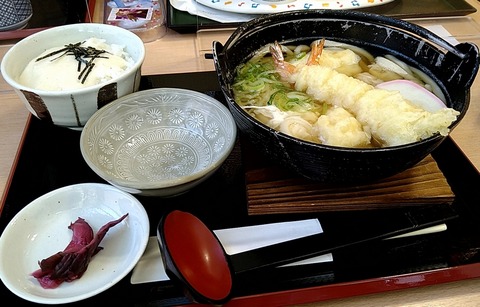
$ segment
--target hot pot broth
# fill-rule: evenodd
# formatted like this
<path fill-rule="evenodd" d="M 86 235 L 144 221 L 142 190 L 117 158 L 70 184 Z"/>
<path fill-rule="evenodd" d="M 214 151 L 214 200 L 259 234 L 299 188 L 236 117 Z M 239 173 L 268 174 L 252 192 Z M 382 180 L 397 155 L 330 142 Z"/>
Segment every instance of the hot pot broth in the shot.
<path fill-rule="evenodd" d="M 282 45 L 271 43 L 257 51 L 253 57 L 245 63 L 238 66 L 232 88 L 235 101 L 253 117 L 270 127 L 294 137 L 314 143 L 353 148 L 385 147 L 406 144 L 425 139 L 436 134 L 447 135 L 451 124 L 456 120 L 459 112 L 445 106 L 442 92 L 432 79 L 418 69 L 410 66 L 391 55 L 374 56 L 365 49 L 348 44 L 318 40 L 309 45 Z"/>

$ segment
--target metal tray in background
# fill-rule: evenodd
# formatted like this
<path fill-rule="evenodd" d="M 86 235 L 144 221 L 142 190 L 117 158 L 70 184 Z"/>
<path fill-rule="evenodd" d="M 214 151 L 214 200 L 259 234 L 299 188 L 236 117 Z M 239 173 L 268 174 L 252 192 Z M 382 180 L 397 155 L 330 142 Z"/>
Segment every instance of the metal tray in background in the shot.
<path fill-rule="evenodd" d="M 402 19 L 411 18 L 443 17 L 452 16 L 464 16 L 476 12 L 476 9 L 463 0 L 397 0 L 383 5 L 362 9 L 358 11 L 364 11 Z M 191 15 L 187 12 L 178 10 L 172 7 L 169 0 L 167 0 L 167 26 L 172 29 L 180 33 L 194 33 L 199 30 L 207 29 L 230 28 L 236 28 L 240 23 L 221 23 L 202 17 Z"/>

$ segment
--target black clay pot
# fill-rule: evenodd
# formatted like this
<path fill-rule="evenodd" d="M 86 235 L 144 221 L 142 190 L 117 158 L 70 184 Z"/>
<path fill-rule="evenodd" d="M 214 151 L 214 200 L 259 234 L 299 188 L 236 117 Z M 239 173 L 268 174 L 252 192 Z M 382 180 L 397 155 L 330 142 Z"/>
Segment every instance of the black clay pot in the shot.
<path fill-rule="evenodd" d="M 238 65 L 247 61 L 260 47 L 275 41 L 292 44 L 309 44 L 314 40 L 322 38 L 348 43 L 362 47 L 376 55 L 391 54 L 410 65 L 418 68 L 436 81 L 444 93 L 448 106 L 461 112 L 457 119 L 449 128 L 453 129 L 461 120 L 467 111 L 470 100 L 470 89 L 479 68 L 479 48 L 472 43 L 463 43 L 453 46 L 426 29 L 404 21 L 379 15 L 353 11 L 329 10 L 303 10 L 268 15 L 255 19 L 240 26 L 223 45 L 218 42 L 213 42 L 213 55 L 215 67 L 221 87 L 230 109 L 242 135 L 246 136 L 257 148 L 266 154 L 269 158 L 305 177 L 318 181 L 334 183 L 359 183 L 373 181 L 399 173 L 416 164 L 428 155 L 444 140 L 445 136 L 437 135 L 422 141 L 400 146 L 373 149 L 350 149 L 309 143 L 278 132 L 255 120 L 242 109 L 234 100 L 231 86 L 235 76 L 235 70 Z"/>

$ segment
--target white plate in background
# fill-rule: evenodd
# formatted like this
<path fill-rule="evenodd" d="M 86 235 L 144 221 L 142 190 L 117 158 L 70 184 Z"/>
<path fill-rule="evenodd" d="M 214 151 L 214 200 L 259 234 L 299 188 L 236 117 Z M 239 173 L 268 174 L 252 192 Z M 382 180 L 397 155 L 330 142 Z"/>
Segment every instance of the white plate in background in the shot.
<path fill-rule="evenodd" d="M 237 13 L 254 14 L 263 14 L 274 13 L 297 10 L 320 9 L 357 9 L 386 4 L 395 0 L 310 0 L 312 1 L 306 0 L 195 0 L 200 4 L 219 10 Z"/>

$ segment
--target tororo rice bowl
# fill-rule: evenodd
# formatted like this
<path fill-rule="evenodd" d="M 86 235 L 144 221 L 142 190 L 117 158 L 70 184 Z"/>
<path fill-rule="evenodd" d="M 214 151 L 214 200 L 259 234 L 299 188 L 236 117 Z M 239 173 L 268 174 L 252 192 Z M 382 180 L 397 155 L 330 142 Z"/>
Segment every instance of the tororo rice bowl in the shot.
<path fill-rule="evenodd" d="M 80 130 L 94 113 L 103 106 L 116 99 L 138 90 L 141 76 L 141 69 L 145 56 L 145 49 L 142 40 L 136 35 L 127 30 L 109 25 L 90 23 L 81 23 L 56 27 L 41 31 L 23 39 L 14 45 L 5 55 L 1 64 L 1 72 L 6 82 L 13 88 L 28 110 L 35 116 L 43 121 L 59 126 Z M 68 45 L 79 44 L 92 39 L 105 43 L 95 50 L 107 50 L 92 60 L 92 56 L 83 57 L 83 62 L 76 68 L 78 52 L 84 52 L 90 46 L 85 46 L 79 51 L 74 51 L 70 47 L 66 52 L 62 51 Z M 41 60 L 47 63 L 52 63 L 52 71 L 31 72 L 35 77 L 20 78 L 22 73 L 30 62 L 34 62 L 46 51 L 56 50 L 56 53 Z M 126 64 L 120 68 L 98 65 L 100 60 L 113 59 L 114 53 L 118 53 L 120 57 L 124 57 Z M 66 80 L 69 75 L 86 82 L 80 86 L 71 86 Z M 68 57 L 75 67 L 53 66 Z M 94 82 L 88 82 L 103 72 L 107 76 Z M 90 72 L 85 63 L 91 60 L 96 64 Z M 29 81 L 42 79 L 42 75 L 46 81 L 39 82 L 45 88 Z M 62 72 L 66 77 L 57 77 Z M 51 79 L 46 78 L 52 73 Z M 102 69 L 100 73 L 94 71 Z"/>

